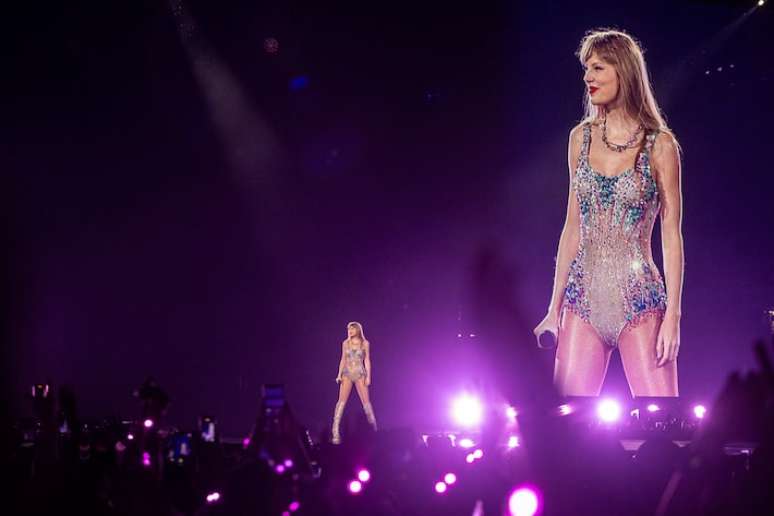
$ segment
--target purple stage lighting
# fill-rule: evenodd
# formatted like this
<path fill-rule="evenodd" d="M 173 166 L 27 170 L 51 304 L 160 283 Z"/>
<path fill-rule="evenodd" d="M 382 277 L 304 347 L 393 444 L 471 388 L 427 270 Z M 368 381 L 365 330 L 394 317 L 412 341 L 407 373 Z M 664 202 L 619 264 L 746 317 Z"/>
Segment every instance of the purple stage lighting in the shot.
<path fill-rule="evenodd" d="M 143 452 L 142 457 L 142 462 L 143 466 L 148 467 L 152 466 L 151 465 L 151 460 L 149 452 Z"/>
<path fill-rule="evenodd" d="M 289 506 L 289 510 L 290 512 L 294 512 L 298 510 L 300 507 L 300 502 L 296 501 L 292 501 Z"/>
<path fill-rule="evenodd" d="M 704 405 L 699 404 L 694 406 L 693 411 L 694 415 L 699 419 L 703 419 L 705 417 L 707 409 Z"/>
<path fill-rule="evenodd" d="M 348 484 L 348 488 L 351 494 L 357 494 L 361 492 L 363 487 L 362 483 L 358 480 L 353 480 Z"/>
<path fill-rule="evenodd" d="M 285 467 L 288 468 L 292 468 L 293 466 L 293 461 L 290 459 L 286 459 L 284 462 Z"/>
<path fill-rule="evenodd" d="M 447 485 L 444 481 L 440 481 L 435 484 L 434 488 L 436 492 L 436 493 L 441 494 L 447 491 Z"/>
<path fill-rule="evenodd" d="M 357 475 L 358 479 L 362 482 L 367 482 L 370 480 L 371 476 L 370 472 L 366 469 L 364 468 L 358 471 Z"/>
<path fill-rule="evenodd" d="M 483 456 L 483 450 L 479 448 L 480 449 L 476 449 L 472 454 L 475 460 L 476 459 L 481 459 Z"/>
<path fill-rule="evenodd" d="M 154 423 L 152 419 L 145 419 L 144 423 L 143 423 L 145 428 L 149 428 L 148 429 L 152 427 Z"/>
<path fill-rule="evenodd" d="M 519 441 L 518 436 L 513 435 L 511 436 L 510 436 L 508 440 L 507 445 L 509 449 L 512 449 L 519 446 Z"/>
<path fill-rule="evenodd" d="M 533 516 L 538 513 L 540 506 L 540 501 L 538 493 L 534 488 L 528 486 L 524 486 L 514 490 L 511 494 L 508 501 L 508 507 L 509 511 L 512 516 Z"/>
<path fill-rule="evenodd" d="M 472 464 L 475 460 L 476 459 L 473 453 L 468 453 L 466 457 L 466 461 L 468 464 Z"/>
<path fill-rule="evenodd" d="M 475 445 L 474 441 L 472 439 L 468 438 L 463 438 L 458 441 L 458 446 L 459 446 L 466 449 L 471 448 Z"/>
<path fill-rule="evenodd" d="M 657 405 L 652 403 L 647 406 L 647 410 L 650 412 L 655 412 L 661 409 L 660 408 L 658 405 Z"/>
<path fill-rule="evenodd" d="M 275 468 L 276 473 L 281 475 L 282 474 L 284 473 L 286 468 L 285 467 L 283 464 L 278 464 Z"/>
<path fill-rule="evenodd" d="M 206 497 L 206 501 L 211 504 L 216 502 L 220 500 L 221 496 L 219 492 L 215 492 L 208 494 Z"/>
<path fill-rule="evenodd" d="M 600 402 L 597 407 L 597 414 L 601 421 L 608 423 L 612 423 L 618 420 L 621 414 L 621 407 L 615 400 L 609 399 L 605 399 Z"/>
<path fill-rule="evenodd" d="M 243 448 L 246 449 L 249 447 L 251 441 L 249 437 L 245 437 L 242 441 Z"/>
<path fill-rule="evenodd" d="M 468 395 L 462 395 L 454 400 L 452 411 L 455 421 L 462 426 L 471 427 L 480 424 L 483 416 L 483 408 L 481 402 L 477 399 Z"/>
<path fill-rule="evenodd" d="M 451 472 L 444 474 L 444 481 L 447 485 L 451 485 L 455 483 L 457 480 L 457 478 L 455 474 Z"/>
<path fill-rule="evenodd" d="M 132 433 L 128 433 L 127 435 L 127 439 L 131 441 L 132 440 L 134 440 L 134 435 Z"/>

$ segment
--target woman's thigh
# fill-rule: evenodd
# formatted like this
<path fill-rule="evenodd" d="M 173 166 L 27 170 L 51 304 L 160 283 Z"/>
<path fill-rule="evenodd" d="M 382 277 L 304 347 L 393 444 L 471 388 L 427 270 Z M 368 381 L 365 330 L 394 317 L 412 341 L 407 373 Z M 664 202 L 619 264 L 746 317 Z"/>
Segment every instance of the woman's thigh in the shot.
<path fill-rule="evenodd" d="M 563 315 L 559 329 L 554 374 L 554 383 L 561 396 L 595 396 L 599 395 L 607 370 L 612 349 L 604 343 L 593 326 L 571 311 L 567 310 Z"/>
<path fill-rule="evenodd" d="M 620 336 L 618 345 L 624 369 L 631 392 L 633 396 L 678 396 L 677 361 L 668 362 L 662 367 L 657 367 L 656 350 L 656 342 L 662 318 L 653 316 L 647 318 L 636 326 L 624 329 Z"/>

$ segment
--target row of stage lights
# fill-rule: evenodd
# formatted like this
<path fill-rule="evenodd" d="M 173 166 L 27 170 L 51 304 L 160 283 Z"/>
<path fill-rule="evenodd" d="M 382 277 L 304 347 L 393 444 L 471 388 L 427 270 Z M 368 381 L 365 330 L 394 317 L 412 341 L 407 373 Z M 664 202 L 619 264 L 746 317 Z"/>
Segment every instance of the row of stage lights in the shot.
<path fill-rule="evenodd" d="M 466 429 L 479 427 L 483 422 L 484 418 L 485 406 L 483 402 L 474 396 L 468 394 L 464 394 L 452 400 L 451 409 L 452 420 L 459 426 Z M 611 398 L 604 398 L 596 402 L 596 413 L 601 423 L 614 423 L 620 420 L 624 412 L 623 404 Z M 579 404 L 568 402 L 558 406 L 556 413 L 561 416 L 566 416 L 576 412 Z M 707 410 L 703 404 L 694 404 L 691 408 L 691 413 L 698 421 L 705 418 Z M 505 416 L 509 423 L 515 423 L 517 412 L 515 407 L 508 405 L 504 406 Z M 657 413 L 665 409 L 656 403 L 649 403 L 644 409 L 650 413 Z M 629 412 L 631 416 L 640 417 L 640 408 L 634 408 Z"/>

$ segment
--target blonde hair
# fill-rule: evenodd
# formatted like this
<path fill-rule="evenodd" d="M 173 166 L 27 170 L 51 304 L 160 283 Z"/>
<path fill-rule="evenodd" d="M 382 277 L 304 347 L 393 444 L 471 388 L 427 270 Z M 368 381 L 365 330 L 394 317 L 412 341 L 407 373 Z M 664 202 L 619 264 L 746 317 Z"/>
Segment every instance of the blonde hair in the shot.
<path fill-rule="evenodd" d="M 643 126 L 646 132 L 665 132 L 674 137 L 672 132 L 667 125 L 654 96 L 641 46 L 633 37 L 622 31 L 610 29 L 596 29 L 586 33 L 576 54 L 583 66 L 595 52 L 600 59 L 614 67 L 619 80 L 619 95 L 625 113 Z M 592 104 L 587 87 L 584 94 L 585 106 L 584 122 L 594 122 L 600 118 L 600 108 Z"/>
<path fill-rule="evenodd" d="M 363 332 L 363 328 L 361 323 L 352 321 L 354 322 L 349 322 L 347 325 L 348 329 L 350 327 L 355 327 L 358 331 L 359 337 L 364 341 L 366 340 Z M 349 341 L 349 336 L 348 339 Z"/>

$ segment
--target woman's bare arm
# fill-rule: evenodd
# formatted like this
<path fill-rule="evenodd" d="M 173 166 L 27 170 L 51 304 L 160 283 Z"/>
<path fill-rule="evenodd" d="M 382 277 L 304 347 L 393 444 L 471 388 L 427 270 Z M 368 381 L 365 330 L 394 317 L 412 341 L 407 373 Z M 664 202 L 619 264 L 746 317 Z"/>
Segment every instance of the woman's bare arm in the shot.
<path fill-rule="evenodd" d="M 682 218 L 681 168 L 678 147 L 674 137 L 667 133 L 661 133 L 654 144 L 653 159 L 661 202 L 661 225 L 662 247 L 667 298 L 667 307 L 657 345 L 657 355 L 659 366 L 676 359 L 680 343 L 679 324 L 681 315 L 681 301 L 683 285 L 684 262 L 683 239 L 681 226 Z"/>
<path fill-rule="evenodd" d="M 370 345 L 369 341 L 365 340 L 364 343 L 364 361 L 366 372 L 366 385 L 369 385 L 371 380 L 371 372 L 370 349 Z"/>
<path fill-rule="evenodd" d="M 565 222 L 561 234 L 558 247 L 552 295 L 548 311 L 558 318 L 568 277 L 570 265 L 577 252 L 580 238 L 580 216 L 578 202 L 573 187 L 573 181 L 583 138 L 583 130 L 580 124 L 570 132 L 568 148 L 569 189 Z"/>

